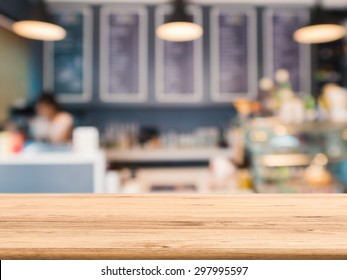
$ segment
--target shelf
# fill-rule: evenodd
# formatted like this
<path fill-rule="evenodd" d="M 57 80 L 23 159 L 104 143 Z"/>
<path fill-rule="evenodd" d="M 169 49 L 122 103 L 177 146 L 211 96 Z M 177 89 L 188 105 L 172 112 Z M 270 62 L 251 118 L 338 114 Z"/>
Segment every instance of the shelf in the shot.
<path fill-rule="evenodd" d="M 116 149 L 105 150 L 106 157 L 108 161 L 119 162 L 128 162 L 132 163 L 137 162 L 185 162 L 204 161 L 208 161 L 215 157 L 221 156 L 226 157 L 231 157 L 232 155 L 231 149 L 207 148 L 192 148 L 188 149 L 182 148 L 173 148 L 171 149 L 144 149 L 122 150 L 114 150 Z"/>
<path fill-rule="evenodd" d="M 304 166 L 309 165 L 312 161 L 314 159 L 315 155 L 305 154 L 268 154 L 270 155 L 256 156 L 255 163 L 259 165 L 262 165 L 268 167 L 287 167 Z M 347 160 L 347 156 L 340 156 L 342 157 L 331 158 L 333 157 L 328 158 L 329 162 L 337 162 L 345 160 Z"/>
<path fill-rule="evenodd" d="M 309 165 L 313 158 L 311 156 L 303 154 L 284 154 L 282 155 L 269 155 L 261 156 L 256 159 L 256 164 L 265 165 L 263 166 L 272 167 L 280 167 L 291 166 L 289 167 L 298 166 L 302 166 Z"/>
<path fill-rule="evenodd" d="M 292 134 L 296 132 L 304 132 L 308 131 L 313 134 L 320 133 L 328 131 L 337 130 L 342 130 L 347 128 L 347 123 L 344 122 L 342 123 L 328 121 L 314 122 L 307 122 L 295 124 L 288 124 L 282 123 L 276 118 L 257 118 L 249 121 L 245 126 L 246 129 L 251 131 L 253 130 L 257 130 L 261 129 L 266 130 L 276 130 L 276 127 L 280 126 L 286 128 L 288 134 Z"/>

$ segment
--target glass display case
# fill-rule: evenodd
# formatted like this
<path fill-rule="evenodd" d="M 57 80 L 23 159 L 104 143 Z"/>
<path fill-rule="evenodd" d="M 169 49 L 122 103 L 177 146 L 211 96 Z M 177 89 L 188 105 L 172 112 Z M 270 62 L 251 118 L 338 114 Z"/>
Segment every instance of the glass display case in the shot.
<path fill-rule="evenodd" d="M 253 174 L 255 191 L 262 193 L 338 193 L 345 192 L 347 184 L 347 123 L 317 122 L 294 124 L 286 124 L 280 123 L 276 118 L 256 118 L 243 123 L 245 134 L 246 146 L 252 160 L 252 170 Z"/>

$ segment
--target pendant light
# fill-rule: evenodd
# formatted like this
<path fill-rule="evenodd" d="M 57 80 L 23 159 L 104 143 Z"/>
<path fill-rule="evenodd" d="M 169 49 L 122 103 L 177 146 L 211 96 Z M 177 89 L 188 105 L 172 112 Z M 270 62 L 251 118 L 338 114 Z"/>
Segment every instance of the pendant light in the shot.
<path fill-rule="evenodd" d="M 310 23 L 306 26 L 299 29 L 294 33 L 294 40 L 299 43 L 308 44 L 315 44 L 332 42 L 342 38 L 346 35 L 346 31 L 345 27 L 340 24 L 332 18 L 329 15 L 322 7 L 321 1 L 317 1 L 316 6 L 313 11 Z"/>
<path fill-rule="evenodd" d="M 187 3 L 183 0 L 173 0 L 173 12 L 168 20 L 163 24 L 157 28 L 156 33 L 159 38 L 163 40 L 176 42 L 180 42 L 196 40 L 200 38 L 203 34 L 203 28 L 198 24 L 193 22 L 192 18 L 187 12 Z"/>
<path fill-rule="evenodd" d="M 61 27 L 53 23 L 53 22 L 48 12 L 46 4 L 41 0 L 39 0 L 37 4 L 36 3 L 30 12 L 29 10 L 29 15 L 25 20 L 18 21 L 13 24 L 12 29 L 16 34 L 29 39 L 39 40 L 46 41 L 56 41 L 64 39 L 66 36 L 66 31 Z"/>

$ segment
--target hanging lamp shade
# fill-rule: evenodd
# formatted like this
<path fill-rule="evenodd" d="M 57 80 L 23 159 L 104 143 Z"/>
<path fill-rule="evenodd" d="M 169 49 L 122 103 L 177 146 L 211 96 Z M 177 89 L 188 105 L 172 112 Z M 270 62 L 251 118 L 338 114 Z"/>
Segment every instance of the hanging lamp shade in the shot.
<path fill-rule="evenodd" d="M 163 40 L 169 41 L 180 42 L 196 40 L 200 38 L 203 34 L 203 28 L 198 24 L 193 22 L 192 17 L 188 14 L 186 9 L 187 5 L 184 0 L 175 0 L 173 3 L 173 8 L 174 8 L 173 12 L 168 20 L 157 28 L 156 33 L 159 38 Z"/>
<path fill-rule="evenodd" d="M 299 43 L 308 44 L 315 44 L 332 42 L 342 38 L 346 35 L 346 31 L 345 27 L 340 24 L 333 19 L 322 7 L 319 3 L 315 8 L 312 14 L 311 20 L 309 24 L 297 30 L 294 34 L 294 40 Z"/>
<path fill-rule="evenodd" d="M 39 40 L 46 41 L 56 41 L 64 39 L 66 36 L 66 31 L 61 27 L 53 23 L 53 22 L 48 12 L 46 4 L 41 0 L 39 0 L 28 14 L 29 15 L 26 19 L 15 22 L 12 27 L 13 30 L 16 34 L 29 39 Z"/>

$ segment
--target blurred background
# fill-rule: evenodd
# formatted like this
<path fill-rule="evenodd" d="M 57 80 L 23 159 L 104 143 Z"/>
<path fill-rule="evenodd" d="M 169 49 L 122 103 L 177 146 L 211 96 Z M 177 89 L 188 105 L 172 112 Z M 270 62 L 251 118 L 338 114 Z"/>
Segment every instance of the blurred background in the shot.
<path fill-rule="evenodd" d="M 347 185 L 347 0 L 316 1 L 239 0 L 201 1 L 140 0 L 134 1 L 102 0 L 0 0 L 0 193 L 254 193 L 345 193 Z"/>

